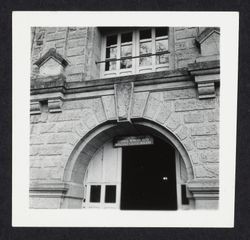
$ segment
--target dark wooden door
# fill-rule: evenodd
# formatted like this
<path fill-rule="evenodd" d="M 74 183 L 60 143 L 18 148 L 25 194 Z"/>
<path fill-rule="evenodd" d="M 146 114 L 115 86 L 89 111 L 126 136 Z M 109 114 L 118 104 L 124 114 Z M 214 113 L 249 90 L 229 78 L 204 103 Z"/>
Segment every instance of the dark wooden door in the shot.
<path fill-rule="evenodd" d="M 142 146 L 137 146 L 123 147 L 122 154 L 122 175 L 121 198 L 121 209 L 126 210 L 177 210 L 176 180 L 175 159 L 175 151 L 173 147 L 159 139 L 154 139 L 154 145 Z"/>

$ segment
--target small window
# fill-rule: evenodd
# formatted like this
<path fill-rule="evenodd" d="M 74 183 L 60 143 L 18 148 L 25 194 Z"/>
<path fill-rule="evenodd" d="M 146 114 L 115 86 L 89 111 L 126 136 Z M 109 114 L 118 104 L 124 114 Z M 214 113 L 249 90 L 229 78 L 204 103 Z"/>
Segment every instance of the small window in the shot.
<path fill-rule="evenodd" d="M 184 205 L 188 205 L 189 203 L 189 199 L 187 198 L 186 191 L 186 185 L 181 185 L 181 190 L 182 204 Z"/>
<path fill-rule="evenodd" d="M 106 185 L 105 192 L 105 203 L 115 203 L 116 201 L 116 185 Z"/>
<path fill-rule="evenodd" d="M 100 202 L 101 190 L 101 185 L 91 185 L 90 194 L 90 202 L 96 202 L 96 203 Z"/>

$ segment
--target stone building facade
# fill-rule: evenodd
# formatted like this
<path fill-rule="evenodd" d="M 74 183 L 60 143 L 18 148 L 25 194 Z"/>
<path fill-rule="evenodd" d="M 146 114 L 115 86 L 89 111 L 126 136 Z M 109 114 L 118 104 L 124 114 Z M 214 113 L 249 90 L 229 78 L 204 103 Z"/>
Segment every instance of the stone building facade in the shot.
<path fill-rule="evenodd" d="M 157 201 L 160 205 L 159 209 L 171 210 L 192 209 L 213 209 L 218 207 L 219 193 L 219 86 L 220 78 L 219 41 L 220 33 L 218 28 L 178 27 L 159 28 L 75 27 L 33 27 L 31 33 L 31 89 L 30 112 L 30 208 L 101 208 L 138 209 L 132 204 L 142 198 L 149 198 L 142 209 L 157 209 Z M 134 164 L 139 158 L 144 172 Z M 168 165 L 169 158 L 173 158 L 173 164 Z M 161 172 L 161 168 L 168 168 L 167 172 Z M 144 180 L 134 177 L 141 174 Z M 166 189 L 166 195 L 158 193 Z M 160 183 L 153 179 L 159 176 Z M 134 182 L 132 187 L 127 178 Z"/>

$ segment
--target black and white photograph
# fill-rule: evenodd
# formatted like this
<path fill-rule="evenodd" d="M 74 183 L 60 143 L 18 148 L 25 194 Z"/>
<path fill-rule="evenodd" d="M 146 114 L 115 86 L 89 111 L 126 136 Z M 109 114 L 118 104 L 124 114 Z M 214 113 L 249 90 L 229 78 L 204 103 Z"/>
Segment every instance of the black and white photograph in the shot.
<path fill-rule="evenodd" d="M 26 170 L 25 180 L 26 198 L 25 209 L 33 214 L 46 214 L 59 216 L 66 210 L 73 210 L 72 214 L 92 215 L 92 219 L 85 225 L 92 226 L 95 218 L 101 218 L 97 226 L 116 225 L 116 218 L 108 217 L 105 224 L 105 214 L 119 215 L 122 223 L 118 226 L 129 226 L 130 214 L 135 213 L 143 218 L 149 218 L 146 227 L 159 215 L 168 222 L 152 223 L 153 227 L 169 225 L 173 216 L 173 226 L 181 218 L 196 216 L 204 217 L 201 226 L 216 224 L 216 214 L 223 218 L 222 212 L 233 208 L 234 174 L 234 156 L 228 159 L 224 154 L 226 142 L 221 145 L 229 126 L 232 130 L 231 151 L 235 151 L 234 146 L 235 122 L 234 105 L 231 105 L 232 123 L 227 125 L 223 119 L 229 106 L 225 106 L 224 94 L 221 90 L 225 83 L 222 64 L 221 51 L 223 47 L 221 23 L 206 18 L 207 25 L 181 22 L 178 26 L 171 21 L 161 21 L 165 15 L 158 15 L 160 21 L 152 20 L 145 14 L 145 25 L 141 18 L 136 24 L 114 23 L 102 22 L 97 19 L 90 25 L 90 20 L 81 25 L 69 19 L 60 23 L 40 24 L 35 22 L 26 27 L 28 56 L 29 71 L 25 75 L 29 79 L 28 88 L 26 126 L 28 140 Z M 231 200 L 225 205 L 225 181 L 229 183 Z M 190 226 L 199 226 L 198 218 Z M 237 84 L 237 80 L 231 75 L 233 84 Z M 228 226 L 234 221 L 229 217 Z M 209 219 L 207 224 L 204 215 Z M 60 226 L 59 220 L 55 225 Z M 222 100 L 224 108 L 220 105 Z"/>

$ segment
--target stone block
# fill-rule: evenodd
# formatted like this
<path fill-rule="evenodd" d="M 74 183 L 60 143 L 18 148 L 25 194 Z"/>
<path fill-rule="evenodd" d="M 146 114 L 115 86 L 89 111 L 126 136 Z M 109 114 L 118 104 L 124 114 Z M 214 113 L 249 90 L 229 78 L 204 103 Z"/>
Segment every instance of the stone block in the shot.
<path fill-rule="evenodd" d="M 83 73 L 84 71 L 84 65 L 82 64 L 78 65 L 71 65 L 66 68 L 66 73 L 69 74 L 76 74 Z"/>
<path fill-rule="evenodd" d="M 76 82 L 84 80 L 83 79 L 83 73 L 80 73 L 76 74 L 68 74 L 67 77 L 67 82 Z"/>
<path fill-rule="evenodd" d="M 79 47 L 82 46 L 82 47 L 86 45 L 86 41 L 83 40 L 85 39 L 73 39 L 68 41 L 68 46 L 67 44 L 68 49 L 73 48 Z"/>
<path fill-rule="evenodd" d="M 56 209 L 60 208 L 60 206 L 61 198 L 57 197 L 52 198 L 50 197 L 41 197 L 43 198 L 32 196 L 34 197 L 30 197 L 30 208 L 37 209 Z"/>
<path fill-rule="evenodd" d="M 161 102 L 160 107 L 160 108 L 157 115 L 156 116 L 155 120 L 160 123 L 163 124 L 166 122 L 172 112 L 172 104 L 169 102 Z"/>
<path fill-rule="evenodd" d="M 172 131 L 176 130 L 180 125 L 181 123 L 180 115 L 177 113 L 172 113 L 168 119 L 165 124 L 166 127 Z"/>
<path fill-rule="evenodd" d="M 89 130 L 89 129 L 83 121 L 80 122 L 75 125 L 74 131 L 78 136 L 83 137 Z"/>
<path fill-rule="evenodd" d="M 114 96 L 108 95 L 110 96 L 103 96 L 101 97 L 103 104 L 106 116 L 108 120 L 115 119 L 117 118 L 116 113 L 115 105 L 115 101 Z"/>
<path fill-rule="evenodd" d="M 68 134 L 67 138 L 67 142 L 72 145 L 75 146 L 78 141 L 80 140 L 79 136 L 75 133 L 70 133 L 72 134 Z"/>
<path fill-rule="evenodd" d="M 124 83 L 120 83 L 114 84 L 115 95 L 115 99 L 117 114 L 117 118 L 118 122 L 125 121 L 130 121 L 131 110 L 132 100 L 134 90 L 134 86 L 133 82 L 126 82 Z"/>
<path fill-rule="evenodd" d="M 39 146 L 30 146 L 30 156 L 37 156 L 39 153 L 41 147 Z"/>
<path fill-rule="evenodd" d="M 216 99 L 212 98 L 214 99 L 207 99 L 197 100 L 197 109 L 199 110 L 210 109 L 214 109 L 216 105 Z"/>
<path fill-rule="evenodd" d="M 64 48 L 65 46 L 65 42 L 63 39 L 62 41 L 58 41 L 55 43 L 55 47 L 58 48 Z"/>
<path fill-rule="evenodd" d="M 30 168 L 30 179 L 33 180 L 42 180 L 46 179 L 47 174 L 45 169 L 41 168 Z"/>
<path fill-rule="evenodd" d="M 64 39 L 66 38 L 66 32 L 56 32 L 58 33 L 53 33 L 47 34 L 46 39 L 47 42 L 52 41 L 54 41 Z"/>
<path fill-rule="evenodd" d="M 30 135 L 36 135 L 40 133 L 40 125 L 38 124 L 30 124 Z"/>
<path fill-rule="evenodd" d="M 195 38 L 197 35 L 197 29 L 195 28 L 190 29 L 186 28 L 179 31 L 176 31 L 176 39 L 179 40 L 190 38 Z"/>
<path fill-rule="evenodd" d="M 178 137 L 181 141 L 182 140 L 188 137 L 189 133 L 189 129 L 184 125 L 183 125 L 177 129 L 175 133 Z"/>
<path fill-rule="evenodd" d="M 157 112 L 159 107 L 160 107 L 162 100 L 162 93 L 158 92 L 156 93 L 151 93 L 149 96 L 146 108 L 144 115 L 147 118 L 153 119 Z"/>
<path fill-rule="evenodd" d="M 215 111 L 210 111 L 206 113 L 207 118 L 208 122 L 219 122 L 219 110 L 213 110 Z"/>
<path fill-rule="evenodd" d="M 31 124 L 35 124 L 39 122 L 40 120 L 40 115 L 31 115 L 30 118 L 30 122 Z"/>
<path fill-rule="evenodd" d="M 205 149 L 209 148 L 210 145 L 208 139 L 198 139 L 200 140 L 195 140 L 195 144 L 198 150 L 199 149 Z"/>
<path fill-rule="evenodd" d="M 68 138 L 68 134 L 62 133 L 53 133 L 55 134 L 51 134 L 48 138 L 47 143 L 50 144 L 58 144 L 67 143 Z"/>
<path fill-rule="evenodd" d="M 54 123 L 49 123 L 45 124 L 41 124 L 40 127 L 40 132 L 41 134 L 46 133 L 55 133 L 56 131 L 56 124 Z"/>
<path fill-rule="evenodd" d="M 197 151 L 190 153 L 190 157 L 193 163 L 195 164 L 212 163 L 218 163 L 219 161 L 219 154 L 218 150 L 212 149 L 214 150 L 207 150 Z"/>
<path fill-rule="evenodd" d="M 50 144 L 52 145 L 42 146 L 39 150 L 39 155 L 42 156 L 47 156 L 58 155 L 62 155 L 63 153 L 63 147 L 65 146 L 61 145 L 56 145 L 52 144 L 54 145 Z"/>
<path fill-rule="evenodd" d="M 62 112 L 63 113 L 59 115 L 57 121 L 69 121 L 78 120 L 82 118 L 83 116 L 83 114 L 81 110 L 65 110 Z"/>
<path fill-rule="evenodd" d="M 185 114 L 184 117 L 184 122 L 187 123 L 203 123 L 204 121 L 204 117 L 203 113 L 187 113 L 189 114 Z"/>
<path fill-rule="evenodd" d="M 46 30 L 48 34 L 50 33 L 54 33 L 58 30 L 57 29 L 56 27 L 48 27 Z"/>
<path fill-rule="evenodd" d="M 192 140 L 189 138 L 187 138 L 182 141 L 182 142 L 187 151 L 190 151 L 194 149 L 194 145 Z"/>
<path fill-rule="evenodd" d="M 82 112 L 83 119 L 82 120 L 89 129 L 91 129 L 97 125 L 98 125 L 98 122 L 94 113 L 92 109 L 84 109 Z"/>
<path fill-rule="evenodd" d="M 60 122 L 56 124 L 57 128 L 57 132 L 59 133 L 64 132 L 72 132 L 72 131 L 74 127 L 74 123 L 72 122 Z"/>
<path fill-rule="evenodd" d="M 204 164 L 202 165 L 195 165 L 194 168 L 195 172 L 195 176 L 198 178 L 218 178 L 219 167 L 218 164 Z"/>
<path fill-rule="evenodd" d="M 196 104 L 197 100 L 195 99 L 190 99 L 186 100 L 176 100 L 175 103 L 175 111 L 190 111 L 195 110 L 197 109 Z"/>
<path fill-rule="evenodd" d="M 67 50 L 67 54 L 65 54 L 69 57 L 75 56 L 84 55 L 84 49 L 81 45 L 80 47 L 76 47 L 68 49 Z"/>
<path fill-rule="evenodd" d="M 186 89 L 184 90 L 177 90 L 165 91 L 163 94 L 164 99 L 165 101 L 168 100 L 182 99 L 191 98 L 196 98 L 197 96 L 196 90 L 194 89 Z"/>
<path fill-rule="evenodd" d="M 191 48 L 195 48 L 196 46 L 195 39 L 191 38 L 190 39 L 186 39 L 182 41 L 177 41 L 175 44 L 175 50 L 177 51 L 186 49 Z"/>
<path fill-rule="evenodd" d="M 41 145 L 45 143 L 46 139 L 43 135 L 30 135 L 30 145 Z"/>
<path fill-rule="evenodd" d="M 132 117 L 142 117 L 143 115 L 143 114 L 147 100 L 149 93 L 150 92 L 141 92 L 137 93 L 134 93 L 133 98 L 133 100 L 131 114 Z"/>
<path fill-rule="evenodd" d="M 218 136 L 214 135 L 216 136 L 208 136 L 205 138 L 197 139 L 195 140 L 195 144 L 198 149 L 218 149 L 219 147 L 219 141 Z"/>
<path fill-rule="evenodd" d="M 195 126 L 191 128 L 191 135 L 194 136 L 210 135 L 214 135 L 218 133 L 217 129 L 217 125 L 213 124 L 214 125 L 207 125 L 199 126 Z"/>
<path fill-rule="evenodd" d="M 85 38 L 87 34 L 87 30 L 86 32 L 87 29 L 79 30 L 81 29 L 77 29 L 73 30 L 70 30 L 68 35 L 68 39 L 74 39 Z"/>
<path fill-rule="evenodd" d="M 81 56 L 77 56 L 67 57 L 67 58 L 71 65 L 77 65 L 84 64 L 85 62 L 85 56 L 83 55 L 79 55 Z"/>
<path fill-rule="evenodd" d="M 193 99 L 188 99 L 186 100 L 176 100 L 175 103 L 175 109 L 177 112 L 180 111 L 188 111 L 199 110 L 210 109 L 214 109 L 215 107 L 215 99 L 205 99 L 201 100 Z"/>
<path fill-rule="evenodd" d="M 179 61 L 193 59 L 194 59 L 199 56 L 199 52 L 197 48 L 189 48 L 189 49 L 178 51 L 177 50 L 176 55 L 177 61 Z"/>
<path fill-rule="evenodd" d="M 104 122 L 106 119 L 106 117 L 104 109 L 101 98 L 95 98 L 97 99 L 93 99 L 92 102 L 92 106 L 96 117 L 99 123 Z"/>

